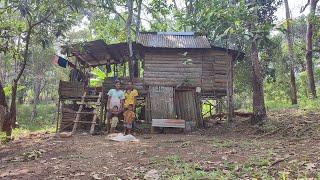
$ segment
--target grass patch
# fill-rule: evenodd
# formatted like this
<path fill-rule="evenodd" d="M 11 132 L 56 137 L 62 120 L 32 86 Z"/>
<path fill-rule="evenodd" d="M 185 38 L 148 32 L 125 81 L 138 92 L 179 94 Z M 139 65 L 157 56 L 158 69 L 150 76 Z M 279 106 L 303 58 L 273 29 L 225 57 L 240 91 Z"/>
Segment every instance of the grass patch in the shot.
<path fill-rule="evenodd" d="M 18 105 L 17 108 L 17 121 L 19 125 L 19 128 L 13 130 L 13 137 L 15 137 L 27 134 L 31 132 L 46 132 L 44 131 L 54 132 L 55 130 L 56 118 L 56 105 L 54 104 L 41 104 L 37 106 L 37 115 L 33 121 L 30 120 L 31 115 L 32 111 L 32 105 L 26 104 L 22 104 L 24 105 Z"/>
<path fill-rule="evenodd" d="M 159 170 L 161 179 L 180 180 L 213 179 L 279 179 L 290 179 L 314 177 L 315 178 L 319 177 L 319 173 L 314 174 L 308 171 L 301 172 L 297 171 L 289 171 L 290 165 L 283 167 L 276 168 L 271 166 L 274 160 L 272 160 L 272 151 L 269 151 L 264 154 L 260 156 L 253 156 L 246 161 L 241 163 L 227 162 L 218 165 L 210 170 L 203 169 L 198 163 L 192 163 L 182 160 L 179 156 L 175 155 L 164 157 L 157 157 L 152 159 L 150 164 L 151 168 Z"/>
<path fill-rule="evenodd" d="M 54 104 L 39 104 L 37 107 L 38 112 L 37 115 L 33 121 L 30 120 L 31 115 L 32 111 L 32 105 L 28 104 L 25 104 L 21 105 L 17 105 L 17 122 L 19 126 L 19 128 L 17 128 L 13 129 L 12 133 L 12 137 L 14 138 L 27 135 L 32 132 L 54 132 L 56 127 L 56 105 Z M 6 138 L 6 136 L 4 132 L 0 132 L 0 142 L 3 142 Z"/>
<path fill-rule="evenodd" d="M 18 105 L 17 108 L 17 121 L 20 127 L 20 128 L 25 129 L 32 131 L 36 131 L 41 130 L 48 129 L 52 128 L 56 121 L 56 105 L 54 104 L 41 104 L 37 106 L 37 115 L 33 121 L 30 120 L 31 115 L 32 111 L 32 105 L 25 104 L 23 105 Z"/>
<path fill-rule="evenodd" d="M 238 145 L 238 143 L 232 140 L 227 139 L 221 140 L 223 139 L 214 138 L 213 141 L 213 146 L 217 148 L 228 148 L 233 147 Z"/>
<path fill-rule="evenodd" d="M 213 141 L 213 146 L 217 148 L 230 148 L 237 147 L 244 148 L 253 147 L 257 147 L 261 145 L 261 143 L 257 141 L 248 139 L 248 140 L 243 141 L 245 140 L 227 139 L 222 139 L 214 138 Z"/>
<path fill-rule="evenodd" d="M 273 179 L 268 173 L 268 169 L 267 168 L 270 163 L 269 159 L 266 159 L 262 157 L 256 157 L 251 159 L 247 162 L 243 164 L 233 163 L 225 163 L 221 166 L 213 168 L 214 170 L 209 171 L 202 169 L 200 165 L 196 163 L 189 163 L 182 160 L 179 156 L 173 155 L 175 156 L 170 156 L 162 158 L 156 158 L 151 161 L 151 165 L 165 168 L 160 172 L 162 172 L 161 177 L 163 179 L 180 180 L 190 179 L 233 179 L 252 178 Z"/>

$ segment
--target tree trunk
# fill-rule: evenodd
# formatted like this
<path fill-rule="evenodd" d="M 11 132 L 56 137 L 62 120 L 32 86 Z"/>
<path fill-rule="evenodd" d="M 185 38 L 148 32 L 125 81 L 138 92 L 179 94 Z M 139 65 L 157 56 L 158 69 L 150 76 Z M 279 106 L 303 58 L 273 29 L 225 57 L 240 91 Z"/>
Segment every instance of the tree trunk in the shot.
<path fill-rule="evenodd" d="M 142 0 L 138 0 L 137 3 L 137 15 L 136 26 L 135 31 L 136 29 L 135 39 L 137 40 L 139 32 L 140 32 L 141 20 L 141 14 Z M 134 77 L 139 77 L 140 73 L 139 68 L 139 62 L 136 58 L 135 60 L 134 63 L 133 67 L 134 65 Z"/>
<path fill-rule="evenodd" d="M 0 71 L 0 82 L 7 82 L 5 81 L 6 79 L 6 64 L 4 59 L 1 59 L 3 57 L 0 56 L 0 68 L 1 66 Z"/>
<path fill-rule="evenodd" d="M 266 115 L 266 112 L 264 98 L 263 83 L 262 79 L 260 63 L 259 64 L 258 48 L 258 44 L 257 39 L 253 39 L 251 43 L 251 52 L 250 57 L 252 65 L 252 78 L 253 98 L 253 115 L 252 122 L 253 124 L 261 122 Z"/>
<path fill-rule="evenodd" d="M 316 7 L 318 0 L 310 0 L 310 12 L 307 21 L 306 43 L 306 67 L 308 82 L 308 88 L 313 98 L 317 98 L 316 91 L 315 83 L 314 79 L 313 66 L 312 57 L 313 51 L 312 49 L 313 45 L 312 41 L 313 35 L 313 22 L 312 22 L 314 18 Z"/>
<path fill-rule="evenodd" d="M 127 0 L 128 14 L 128 18 L 126 24 L 127 40 L 129 51 L 129 75 L 131 82 L 133 79 L 134 75 L 134 71 L 133 64 L 134 66 L 133 59 L 133 52 L 132 45 L 131 28 L 132 23 L 133 9 L 133 0 Z"/>
<path fill-rule="evenodd" d="M 2 84 L 2 82 L 0 79 L 0 105 L 5 106 L 3 107 L 7 108 L 7 104 L 6 99 L 4 92 L 4 89 L 2 88 L 4 88 Z"/>
<path fill-rule="evenodd" d="M 290 72 L 290 96 L 292 105 L 296 105 L 297 103 L 297 96 L 296 81 L 294 71 L 294 66 L 293 47 L 293 42 L 292 29 L 291 22 L 290 11 L 288 3 L 288 0 L 284 0 L 285 6 L 286 15 L 287 27 L 286 35 L 287 39 L 289 56 Z"/>
<path fill-rule="evenodd" d="M 141 14 L 142 0 L 138 0 L 137 5 L 137 15 L 136 30 L 136 34 L 135 38 L 136 40 L 140 31 L 141 21 Z"/>
<path fill-rule="evenodd" d="M 296 80 L 294 72 L 294 67 L 291 67 L 290 72 L 290 83 L 291 101 L 292 105 L 296 105 L 298 104 L 297 95 Z"/>
<path fill-rule="evenodd" d="M 30 43 L 31 33 L 32 28 L 30 26 L 29 28 L 26 36 L 25 47 L 23 57 L 23 62 L 22 60 L 21 68 L 18 73 L 17 77 L 13 80 L 12 87 L 11 102 L 9 110 L 8 116 L 5 116 L 5 119 L 3 125 L 3 131 L 7 132 L 6 133 L 7 138 L 10 139 L 11 137 L 12 132 L 12 128 L 14 128 L 16 123 L 16 98 L 18 83 L 25 69 L 28 57 L 29 43 Z"/>
<path fill-rule="evenodd" d="M 34 92 L 33 107 L 31 115 L 30 120 L 33 121 L 37 115 L 37 106 L 39 102 L 39 98 L 41 91 L 41 82 L 38 82 L 40 81 L 36 78 L 34 78 Z"/>
<path fill-rule="evenodd" d="M 2 131 L 4 122 L 5 120 L 5 116 L 7 113 L 7 104 L 6 99 L 3 88 L 1 81 L 0 79 L 0 131 Z"/>

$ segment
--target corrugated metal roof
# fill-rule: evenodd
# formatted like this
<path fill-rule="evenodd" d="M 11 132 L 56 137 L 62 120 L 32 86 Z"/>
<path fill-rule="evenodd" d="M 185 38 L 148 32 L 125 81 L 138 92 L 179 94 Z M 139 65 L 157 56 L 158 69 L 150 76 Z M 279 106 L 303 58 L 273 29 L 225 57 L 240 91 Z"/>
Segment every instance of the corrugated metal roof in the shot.
<path fill-rule="evenodd" d="M 139 43 L 146 47 L 165 48 L 211 48 L 210 44 L 207 39 L 206 36 L 203 36 L 193 35 L 189 33 L 181 35 L 177 35 L 177 33 L 170 34 L 168 33 L 139 33 L 137 40 L 137 43 Z"/>
<path fill-rule="evenodd" d="M 74 45 L 72 53 L 75 56 L 79 57 L 82 61 L 86 63 L 90 66 L 95 66 L 107 64 L 111 63 L 111 64 L 115 63 L 115 64 L 124 62 L 125 61 L 129 58 L 129 51 L 127 43 L 120 43 L 107 45 L 103 40 L 97 40 L 93 41 L 87 42 L 82 45 L 83 49 L 84 50 L 80 51 L 79 47 L 78 47 Z M 133 49 L 135 58 L 137 58 L 139 55 L 138 45 L 134 42 L 133 43 Z"/>

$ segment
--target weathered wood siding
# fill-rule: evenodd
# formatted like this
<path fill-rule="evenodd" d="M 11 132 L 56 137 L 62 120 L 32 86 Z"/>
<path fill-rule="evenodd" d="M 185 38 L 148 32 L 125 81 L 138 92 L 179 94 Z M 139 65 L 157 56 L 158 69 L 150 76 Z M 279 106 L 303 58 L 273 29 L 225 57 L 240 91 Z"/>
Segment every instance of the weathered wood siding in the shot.
<path fill-rule="evenodd" d="M 202 59 L 201 52 L 199 51 L 169 49 L 157 50 L 150 50 L 145 53 L 144 80 L 147 85 L 154 85 L 175 86 L 180 85 L 185 82 L 186 82 L 195 86 L 201 86 L 201 79 Z M 188 54 L 184 55 L 185 51 Z"/>
<path fill-rule="evenodd" d="M 231 56 L 227 53 L 222 51 L 210 49 L 189 49 L 185 50 L 173 49 L 150 49 L 145 52 L 144 81 L 146 85 L 175 86 L 173 87 L 179 86 L 182 84 L 192 87 L 201 87 L 202 91 L 227 90 L 228 71 L 230 67 Z M 189 63 L 185 63 L 189 61 Z"/>
<path fill-rule="evenodd" d="M 175 104 L 177 116 L 179 119 L 183 119 L 187 121 L 193 121 L 198 123 L 199 120 L 200 122 L 201 116 L 201 110 L 199 106 L 198 107 L 197 95 L 195 91 L 189 90 L 185 90 L 183 91 L 176 91 L 175 94 Z"/>
<path fill-rule="evenodd" d="M 60 81 L 59 84 L 59 91 L 58 89 L 59 97 L 60 99 L 77 98 L 82 97 L 82 96 L 84 92 L 84 83 L 82 82 L 76 82 Z"/>
<path fill-rule="evenodd" d="M 203 59 L 202 77 L 201 82 L 202 82 L 202 86 L 201 86 L 203 91 L 218 90 L 226 90 L 227 88 L 228 74 L 229 67 L 229 63 L 231 60 L 231 56 L 230 56 L 225 52 L 214 50 L 207 50 Z"/>
<path fill-rule="evenodd" d="M 150 86 L 149 89 L 150 97 L 151 113 L 152 119 L 168 119 L 175 118 L 174 99 L 174 91 L 173 87 L 154 86 Z"/>

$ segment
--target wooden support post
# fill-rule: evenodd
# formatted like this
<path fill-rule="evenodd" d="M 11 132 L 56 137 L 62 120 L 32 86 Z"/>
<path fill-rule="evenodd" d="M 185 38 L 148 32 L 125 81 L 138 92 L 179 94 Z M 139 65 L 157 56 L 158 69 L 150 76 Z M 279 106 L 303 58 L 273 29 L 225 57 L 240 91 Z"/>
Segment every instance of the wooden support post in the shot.
<path fill-rule="evenodd" d="M 139 60 L 136 59 L 134 62 L 134 69 L 133 67 L 134 71 L 134 77 L 139 77 Z"/>
<path fill-rule="evenodd" d="M 232 121 L 233 115 L 233 96 L 232 98 L 233 90 L 233 84 L 232 80 L 233 72 L 233 66 L 232 59 L 229 59 L 227 77 L 227 121 L 230 122 Z"/>
<path fill-rule="evenodd" d="M 212 106 L 210 102 L 209 107 L 210 105 L 209 113 L 211 118 L 213 114 L 212 113 Z"/>
<path fill-rule="evenodd" d="M 124 62 L 123 65 L 123 77 L 126 77 L 126 62 Z"/>
<path fill-rule="evenodd" d="M 101 103 L 100 109 L 100 113 L 99 117 L 100 121 L 99 124 L 102 125 L 103 125 L 104 121 L 103 120 L 104 109 L 104 105 Z"/>
<path fill-rule="evenodd" d="M 131 55 L 129 58 L 129 77 L 130 81 L 132 81 L 134 77 L 134 69 L 133 58 Z"/>
<path fill-rule="evenodd" d="M 196 93 L 195 96 L 196 98 L 197 112 L 196 112 L 198 117 L 197 118 L 199 122 L 199 126 L 200 128 L 204 128 L 204 123 L 202 115 L 202 106 L 201 97 L 200 93 Z"/>
<path fill-rule="evenodd" d="M 74 122 L 74 125 L 72 130 L 72 134 L 74 134 L 76 132 L 77 126 L 79 122 L 81 116 L 80 112 L 81 113 L 83 108 L 86 96 L 86 92 L 85 91 L 82 97 L 81 102 L 81 103 L 77 112 L 76 118 Z"/>
<path fill-rule="evenodd" d="M 57 112 L 56 125 L 56 134 L 58 131 L 60 119 L 60 98 L 59 98 L 57 106 Z"/>
<path fill-rule="evenodd" d="M 94 115 L 93 119 L 91 123 L 90 134 L 92 135 L 94 134 L 94 130 L 96 125 L 96 120 L 98 116 L 97 111 L 97 106 L 101 106 L 101 104 L 102 92 L 99 92 L 99 96 L 96 103 L 96 108 L 94 110 Z"/>

